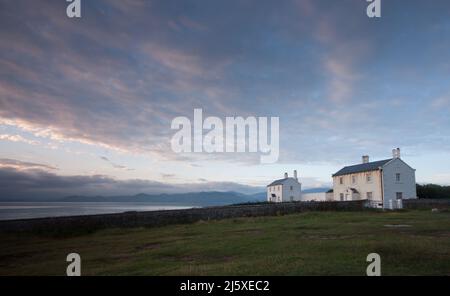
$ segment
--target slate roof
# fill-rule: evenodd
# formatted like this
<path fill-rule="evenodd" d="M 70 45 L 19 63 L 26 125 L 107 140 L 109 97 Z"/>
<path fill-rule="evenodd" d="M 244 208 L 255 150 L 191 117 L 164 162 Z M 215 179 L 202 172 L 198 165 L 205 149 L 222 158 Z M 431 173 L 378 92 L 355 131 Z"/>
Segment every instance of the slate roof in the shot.
<path fill-rule="evenodd" d="M 334 176 L 332 177 L 338 176 L 356 173 L 370 171 L 378 170 L 378 168 L 383 166 L 387 163 L 393 159 L 391 158 L 392 159 L 387 159 L 378 161 L 370 162 L 356 165 L 348 166 L 345 167 L 340 170 L 331 176 Z"/>
<path fill-rule="evenodd" d="M 267 187 L 277 185 L 283 185 L 283 183 L 287 180 L 291 178 L 284 178 L 282 179 L 276 180 L 271 183 L 268 185 L 267 186 Z"/>

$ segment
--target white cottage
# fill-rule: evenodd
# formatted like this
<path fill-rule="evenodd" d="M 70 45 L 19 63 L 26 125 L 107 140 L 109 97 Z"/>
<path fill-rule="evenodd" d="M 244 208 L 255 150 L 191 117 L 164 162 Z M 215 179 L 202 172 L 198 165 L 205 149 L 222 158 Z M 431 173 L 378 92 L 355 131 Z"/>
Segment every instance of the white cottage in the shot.
<path fill-rule="evenodd" d="M 301 183 L 298 181 L 297 172 L 298 171 L 294 170 L 294 177 L 288 177 L 288 173 L 285 173 L 283 179 L 276 180 L 267 186 L 267 202 L 280 202 L 297 201 L 301 201 Z"/>
<path fill-rule="evenodd" d="M 392 150 L 392 158 L 373 162 L 369 162 L 369 156 L 363 156 L 361 164 L 347 166 L 332 175 L 333 179 L 333 199 L 337 201 L 356 200 L 368 200 L 368 206 L 382 208 L 402 208 L 402 200 L 405 199 L 417 198 L 416 189 L 415 170 L 400 158 L 400 148 Z"/>

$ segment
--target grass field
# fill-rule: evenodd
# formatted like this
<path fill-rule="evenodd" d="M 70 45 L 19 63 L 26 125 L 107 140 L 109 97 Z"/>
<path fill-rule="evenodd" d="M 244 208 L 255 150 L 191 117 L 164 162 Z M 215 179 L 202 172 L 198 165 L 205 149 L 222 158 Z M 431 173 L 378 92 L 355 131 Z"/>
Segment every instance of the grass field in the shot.
<path fill-rule="evenodd" d="M 182 225 L 174 225 L 156 228 L 109 229 L 87 234 L 80 234 L 64 237 L 47 234 L 34 235 L 24 234 L 0 234 L 0 275 L 65 275 L 67 254 L 73 252 L 80 253 L 82 260 L 82 275 L 364 275 L 367 265 L 366 256 L 373 252 L 380 254 L 382 275 L 450 275 L 450 212 L 415 211 L 389 212 L 311 212 L 292 215 L 272 217 L 242 218 Z"/>

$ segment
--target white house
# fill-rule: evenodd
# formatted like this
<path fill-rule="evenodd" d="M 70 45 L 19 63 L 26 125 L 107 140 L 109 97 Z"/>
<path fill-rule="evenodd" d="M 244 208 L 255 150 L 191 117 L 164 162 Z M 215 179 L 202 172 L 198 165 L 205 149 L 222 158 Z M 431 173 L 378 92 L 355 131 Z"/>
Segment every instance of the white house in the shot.
<path fill-rule="evenodd" d="M 299 183 L 296 170 L 294 170 L 294 177 L 289 177 L 286 172 L 283 179 L 276 180 L 267 186 L 267 202 L 281 202 L 296 201 L 300 201 L 302 196 L 301 191 L 301 183 Z"/>
<path fill-rule="evenodd" d="M 333 179 L 333 199 L 337 201 L 356 200 L 368 200 L 368 206 L 382 208 L 402 208 L 402 200 L 405 199 L 417 198 L 416 189 L 415 170 L 400 158 L 400 148 L 392 150 L 392 158 L 373 162 L 369 162 L 369 156 L 362 156 L 362 164 L 347 166 L 332 175 Z"/>

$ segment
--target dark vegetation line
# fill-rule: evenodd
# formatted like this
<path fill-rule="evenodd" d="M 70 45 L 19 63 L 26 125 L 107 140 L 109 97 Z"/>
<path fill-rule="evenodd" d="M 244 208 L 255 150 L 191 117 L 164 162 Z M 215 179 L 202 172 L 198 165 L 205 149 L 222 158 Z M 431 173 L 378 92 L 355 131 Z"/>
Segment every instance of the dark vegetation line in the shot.
<path fill-rule="evenodd" d="M 450 186 L 444 186 L 433 184 L 426 184 L 422 185 L 418 184 L 416 185 L 417 191 L 417 196 L 422 199 L 446 199 L 444 198 L 450 199 Z"/>

